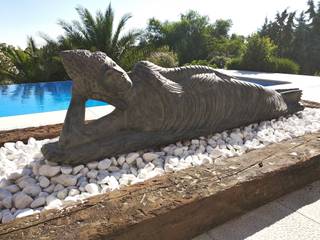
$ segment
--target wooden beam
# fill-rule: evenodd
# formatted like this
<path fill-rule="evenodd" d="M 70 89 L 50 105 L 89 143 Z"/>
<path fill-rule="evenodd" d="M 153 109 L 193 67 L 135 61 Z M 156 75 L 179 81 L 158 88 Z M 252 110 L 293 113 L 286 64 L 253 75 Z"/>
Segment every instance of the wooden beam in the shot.
<path fill-rule="evenodd" d="M 215 226 L 275 199 L 287 193 L 297 189 L 320 178 L 320 133 L 307 135 L 247 153 L 239 157 L 231 158 L 215 162 L 215 164 L 195 167 L 151 179 L 145 182 L 123 188 L 117 191 L 92 197 L 79 204 L 67 206 L 60 210 L 51 210 L 19 219 L 7 224 L 0 225 L 0 239 L 12 240 L 23 239 L 147 239 L 157 240 L 164 239 L 177 240 L 188 239 L 210 229 Z"/>

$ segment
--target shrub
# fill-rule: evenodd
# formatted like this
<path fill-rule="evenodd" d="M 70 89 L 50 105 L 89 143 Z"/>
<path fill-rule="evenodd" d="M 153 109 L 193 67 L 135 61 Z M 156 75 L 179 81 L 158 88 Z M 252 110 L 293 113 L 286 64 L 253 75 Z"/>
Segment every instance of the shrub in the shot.
<path fill-rule="evenodd" d="M 212 57 L 209 63 L 212 65 L 216 66 L 218 68 L 225 68 L 227 65 L 231 60 L 230 58 L 223 56 L 215 56 L 213 57 Z"/>
<path fill-rule="evenodd" d="M 241 66 L 242 60 L 242 58 L 240 57 L 236 58 L 231 59 L 231 61 L 227 63 L 227 69 L 240 70 L 246 70 Z"/>
<path fill-rule="evenodd" d="M 147 60 L 154 63 L 155 64 L 164 67 L 174 67 L 178 66 L 178 59 L 177 54 L 173 53 L 175 52 L 170 51 L 168 47 L 162 47 L 155 52 L 151 53 Z"/>
<path fill-rule="evenodd" d="M 285 58 L 274 58 L 273 57 L 272 62 L 274 62 L 276 67 L 275 72 L 282 73 L 298 74 L 300 69 L 299 65 L 292 61 L 292 60 Z"/>
<path fill-rule="evenodd" d="M 214 64 L 210 63 L 206 60 L 194 60 L 190 63 L 185 64 L 185 66 L 190 65 L 201 65 L 208 66 L 213 68 L 217 68 L 218 67 Z"/>
<path fill-rule="evenodd" d="M 275 52 L 277 47 L 269 38 L 265 37 L 261 37 L 257 35 L 253 35 L 253 36 L 249 38 L 244 54 L 239 58 L 235 58 L 230 61 L 227 65 L 228 69 L 245 70 L 258 71 L 269 72 L 290 73 L 297 74 L 300 68 L 298 64 L 289 59 L 276 57 Z"/>

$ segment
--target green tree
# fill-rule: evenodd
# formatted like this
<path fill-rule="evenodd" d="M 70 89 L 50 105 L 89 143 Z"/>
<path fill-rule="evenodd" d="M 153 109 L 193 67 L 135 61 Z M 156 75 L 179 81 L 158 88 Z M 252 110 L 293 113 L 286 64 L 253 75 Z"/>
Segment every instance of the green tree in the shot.
<path fill-rule="evenodd" d="M 277 55 L 281 57 L 289 58 L 301 65 L 301 73 L 308 74 L 314 74 L 320 71 L 320 1 L 317 7 L 313 0 L 308 0 L 307 4 L 308 6 L 307 10 L 303 12 L 296 18 L 295 16 L 295 12 L 289 12 L 285 10 L 281 13 L 277 13 L 274 21 L 270 21 L 266 20 L 259 33 L 262 36 L 269 37 L 278 47 Z"/>
<path fill-rule="evenodd" d="M 118 25 L 114 27 L 114 12 L 110 3 L 104 13 L 98 11 L 95 17 L 89 12 L 89 10 L 80 6 L 76 8 L 76 10 L 80 18 L 80 22 L 75 20 L 69 23 L 60 19 L 59 23 L 65 32 L 65 35 L 61 36 L 59 42 L 70 48 L 83 48 L 95 51 L 99 50 L 105 52 L 110 57 L 117 61 L 121 58 L 125 51 L 134 45 L 141 32 L 133 31 L 127 33 L 123 33 L 125 25 L 132 16 L 128 14 L 123 15 L 120 20 Z"/>
<path fill-rule="evenodd" d="M 0 66 L 0 77 L 6 80 L 17 83 L 26 82 L 34 82 L 53 81 L 62 80 L 66 79 L 66 75 L 62 67 L 59 56 L 54 56 L 53 52 L 57 52 L 48 45 L 38 49 L 35 42 L 32 38 L 28 38 L 27 48 L 24 50 L 18 48 L 10 47 L 3 48 L 2 52 L 6 58 L 10 61 L 11 67 L 8 68 L 7 66 L 3 65 Z"/>
<path fill-rule="evenodd" d="M 310 10 L 315 7 L 314 6 L 313 1 L 309 1 L 309 10 L 307 11 L 309 14 L 309 18 L 311 21 L 310 26 L 309 39 L 308 50 L 309 64 L 310 72 L 313 74 L 320 71 L 320 3 L 319 1 L 318 6 L 316 9 Z"/>
<path fill-rule="evenodd" d="M 202 16 L 198 13 L 194 11 L 190 11 L 184 14 L 181 14 L 179 21 L 173 22 L 161 22 L 158 20 L 153 18 L 149 20 L 148 26 L 144 35 L 145 37 L 145 43 L 152 45 L 157 48 L 166 45 L 173 51 L 177 53 L 178 57 L 179 63 L 183 65 L 194 60 L 206 60 L 216 55 L 221 52 L 218 48 L 219 43 L 224 41 L 229 37 L 228 34 L 231 24 L 231 20 L 217 20 L 215 23 L 211 24 L 207 16 Z"/>
<path fill-rule="evenodd" d="M 160 48 L 154 52 L 151 53 L 149 57 L 147 57 L 147 60 L 154 63 L 155 64 L 160 66 L 169 68 L 171 67 L 175 67 L 178 65 L 178 61 L 177 54 L 173 53 L 175 52 L 170 51 L 168 46 L 167 46 Z"/>
<path fill-rule="evenodd" d="M 301 67 L 301 72 L 304 73 L 310 73 L 311 71 L 309 64 L 309 53 L 308 55 L 309 49 L 308 50 L 309 40 L 309 32 L 310 30 L 308 25 L 306 21 L 306 16 L 304 12 L 301 12 L 297 21 L 296 28 L 294 34 L 294 38 L 291 47 L 292 51 L 291 52 L 290 58 L 295 60 Z"/>
<path fill-rule="evenodd" d="M 286 58 L 278 58 L 276 55 L 277 50 L 277 46 L 272 42 L 270 38 L 266 37 L 262 37 L 258 34 L 254 34 L 249 38 L 243 55 L 239 58 L 234 59 L 230 62 L 228 67 L 232 69 L 251 70 L 256 71 L 273 72 L 294 73 L 298 73 L 299 69 L 298 65 L 292 61 Z"/>
<path fill-rule="evenodd" d="M 242 58 L 242 62 L 243 66 L 245 66 L 250 69 L 265 71 L 269 71 L 271 59 L 275 54 L 277 49 L 277 47 L 269 38 L 265 37 L 259 37 L 259 35 L 255 34 L 249 38 L 245 52 Z"/>

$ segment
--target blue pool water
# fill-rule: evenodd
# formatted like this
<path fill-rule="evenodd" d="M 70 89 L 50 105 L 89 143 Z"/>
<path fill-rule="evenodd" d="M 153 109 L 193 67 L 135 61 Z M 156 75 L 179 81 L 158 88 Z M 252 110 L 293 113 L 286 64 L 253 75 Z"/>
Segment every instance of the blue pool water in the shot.
<path fill-rule="evenodd" d="M 35 113 L 46 112 L 61 110 L 67 110 L 71 97 L 71 93 L 72 81 L 62 81 L 60 82 L 28 83 L 24 84 L 0 85 L 0 117 Z M 272 81 L 267 81 L 256 79 L 239 78 L 242 80 L 266 86 L 276 85 L 285 83 L 286 82 Z M 89 99 L 86 104 L 87 107 L 107 105 L 106 103 Z"/>
<path fill-rule="evenodd" d="M 67 109 L 70 102 L 71 97 L 71 93 L 72 81 L 62 81 L 60 82 L 52 82 L 34 83 L 20 84 L 4 85 L 0 85 L 0 117 L 27 114 L 45 112 L 63 110 Z M 98 101 L 93 100 L 89 100 L 86 104 L 87 107 L 98 106 L 106 105 L 106 103 Z"/>

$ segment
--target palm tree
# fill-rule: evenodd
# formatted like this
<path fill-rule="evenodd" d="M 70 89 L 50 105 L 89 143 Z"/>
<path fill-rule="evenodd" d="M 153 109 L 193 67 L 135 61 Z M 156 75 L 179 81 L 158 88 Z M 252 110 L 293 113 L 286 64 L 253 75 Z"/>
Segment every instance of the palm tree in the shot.
<path fill-rule="evenodd" d="M 123 15 L 115 31 L 113 31 L 114 27 L 114 12 L 110 3 L 104 13 L 98 11 L 95 17 L 89 12 L 89 10 L 80 6 L 76 8 L 80 18 L 80 21 L 72 21 L 70 24 L 62 20 L 58 22 L 65 32 L 65 36 L 60 36 L 59 43 L 67 47 L 64 48 L 83 48 L 95 51 L 99 50 L 104 52 L 116 61 L 119 61 L 121 57 L 127 49 L 133 46 L 140 34 L 138 31 L 132 31 L 125 34 L 121 34 L 125 25 L 132 16 L 128 14 Z"/>
<path fill-rule="evenodd" d="M 36 44 L 33 38 L 29 37 L 28 39 L 27 48 L 23 50 L 19 48 L 9 47 L 2 47 L 1 50 L 2 54 L 10 61 L 10 67 L 0 64 L 0 78 L 9 81 L 17 83 L 26 82 L 40 82 L 47 81 L 62 80 L 66 79 L 66 75 L 61 64 L 60 59 L 57 55 L 57 51 L 49 44 L 41 48 L 37 48 Z"/>

